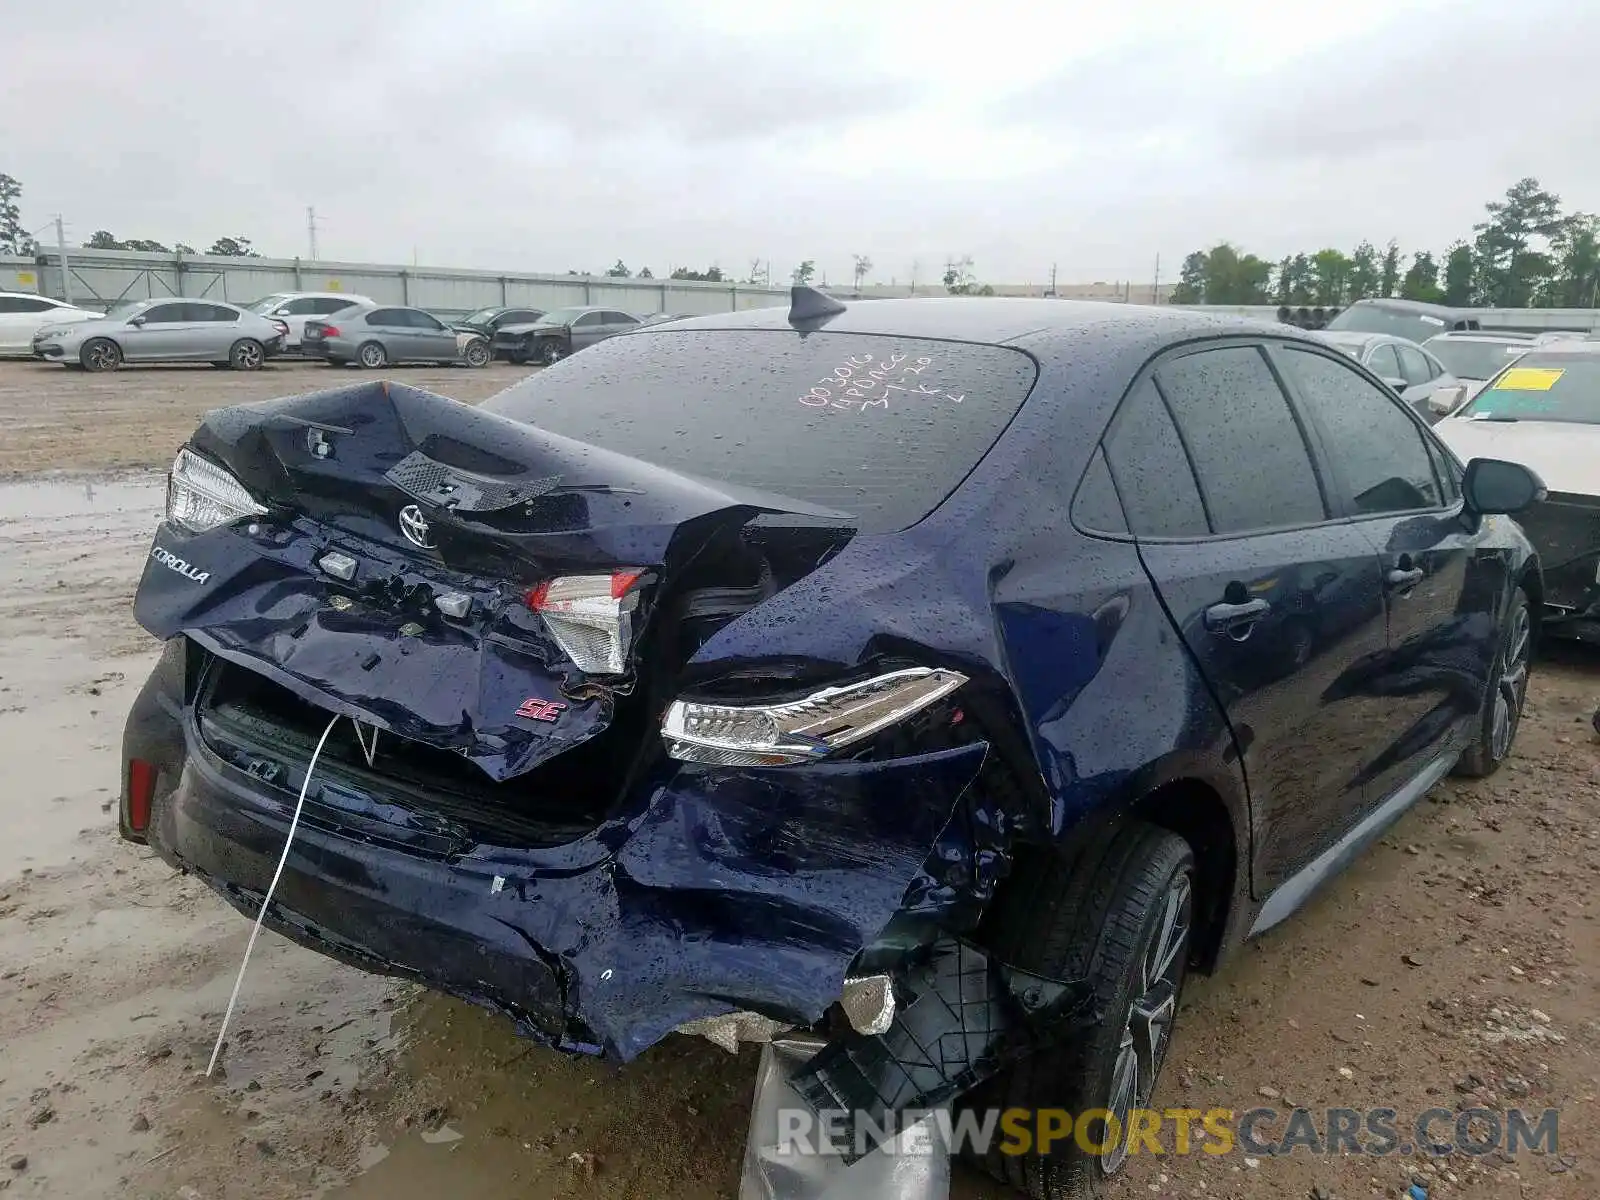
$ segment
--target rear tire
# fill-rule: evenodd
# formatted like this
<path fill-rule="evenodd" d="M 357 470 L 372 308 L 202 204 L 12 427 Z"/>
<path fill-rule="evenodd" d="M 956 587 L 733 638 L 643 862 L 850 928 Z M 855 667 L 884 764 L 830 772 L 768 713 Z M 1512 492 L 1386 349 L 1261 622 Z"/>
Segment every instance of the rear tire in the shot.
<path fill-rule="evenodd" d="M 228 364 L 233 370 L 246 371 L 259 370 L 265 361 L 265 350 L 260 342 L 249 338 L 236 341 L 230 349 Z"/>
<path fill-rule="evenodd" d="M 362 368 L 374 370 L 381 369 L 388 364 L 388 360 L 386 351 L 382 344 L 375 341 L 369 341 L 361 344 L 357 352 L 357 360 Z"/>
<path fill-rule="evenodd" d="M 989 947 L 1001 961 L 1050 977 L 1090 979 L 1096 1006 L 1109 1015 L 1065 1043 L 1040 1051 L 962 1098 L 961 1106 L 973 1109 L 1061 1109 L 1076 1118 L 1092 1109 L 1111 1110 L 1124 1125 L 1127 1111 L 1147 1107 L 1168 1048 L 1186 971 L 1195 911 L 1195 858 L 1186 840 L 1169 831 L 1143 822 L 1131 822 L 1072 860 L 1056 856 L 1026 864 L 1002 894 L 988 918 Z M 1104 1196 L 1127 1159 L 1122 1146 L 1103 1156 L 1082 1151 L 1074 1135 L 1054 1144 L 1046 1154 L 1003 1155 L 996 1146 L 974 1163 L 1035 1200 L 1084 1200 Z M 1105 1143 L 1111 1138 L 1108 1124 L 1090 1125 L 1090 1141 Z"/>
<path fill-rule="evenodd" d="M 1533 644 L 1532 608 L 1524 590 L 1520 586 L 1515 589 L 1501 628 L 1500 641 L 1491 670 L 1477 739 L 1460 757 L 1452 773 L 1466 778 L 1485 778 L 1495 773 L 1510 754 L 1525 704 Z"/>
<path fill-rule="evenodd" d="M 120 348 L 115 342 L 105 338 L 93 338 L 80 349 L 80 362 L 84 369 L 93 372 L 115 370 L 121 365 L 123 358 Z"/>

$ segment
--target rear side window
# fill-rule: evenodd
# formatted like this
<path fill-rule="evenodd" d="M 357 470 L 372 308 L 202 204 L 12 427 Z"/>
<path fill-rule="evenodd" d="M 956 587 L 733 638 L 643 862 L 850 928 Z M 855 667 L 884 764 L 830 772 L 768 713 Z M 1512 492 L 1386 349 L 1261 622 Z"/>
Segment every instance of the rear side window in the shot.
<path fill-rule="evenodd" d="M 553 370 L 536 373 L 481 405 L 484 409 L 706 480 L 761 490 L 849 514 L 863 532 L 887 532 L 911 526 L 932 511 L 980 461 L 1025 401 L 1037 375 L 1032 357 L 1009 347 L 823 331 L 803 335 L 788 330 L 680 330 L 649 332 L 601 341 Z"/>
<path fill-rule="evenodd" d="M 1075 525 L 1086 532 L 1117 534 L 1127 534 L 1129 530 L 1102 450 L 1097 449 L 1079 485 L 1072 504 L 1072 518 Z"/>
<path fill-rule="evenodd" d="M 1146 379 L 1122 403 L 1103 442 L 1109 468 L 1132 534 L 1148 537 L 1198 537 L 1210 532 L 1200 494 L 1183 446 L 1167 410 L 1153 384 Z"/>
<path fill-rule="evenodd" d="M 1306 442 L 1287 400 L 1260 351 L 1256 347 L 1236 346 L 1193 353 L 1160 366 L 1156 379 L 1168 403 L 1198 477 L 1215 533 L 1229 533 L 1313 523 L 1326 519 L 1326 510 Z"/>
<path fill-rule="evenodd" d="M 1282 350 L 1284 368 L 1321 427 L 1327 454 L 1343 478 L 1357 512 L 1367 515 L 1435 508 L 1441 503 L 1433 460 L 1421 430 L 1391 393 L 1376 387 L 1342 362 L 1317 353 L 1286 346 Z"/>
<path fill-rule="evenodd" d="M 1375 374 L 1386 381 L 1403 377 L 1394 346 L 1388 343 L 1383 343 L 1375 347 L 1365 360 L 1365 365 Z"/>
<path fill-rule="evenodd" d="M 1435 374 L 1427 358 L 1419 349 L 1403 346 L 1395 347 L 1400 363 L 1401 377 L 1409 384 L 1413 385 L 1428 382 Z"/>

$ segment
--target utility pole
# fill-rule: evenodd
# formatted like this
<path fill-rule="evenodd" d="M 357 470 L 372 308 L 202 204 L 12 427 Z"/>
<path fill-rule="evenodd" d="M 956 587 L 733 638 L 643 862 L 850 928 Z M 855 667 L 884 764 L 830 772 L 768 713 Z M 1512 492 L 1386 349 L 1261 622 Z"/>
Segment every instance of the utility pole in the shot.
<path fill-rule="evenodd" d="M 308 206 L 306 210 L 309 247 L 309 260 L 314 262 L 318 260 L 317 231 L 316 215 L 314 207 Z"/>
<path fill-rule="evenodd" d="M 1155 259 L 1154 276 L 1154 280 L 1152 286 L 1152 304 L 1159 304 L 1160 264 L 1160 255 L 1158 251 Z"/>
<path fill-rule="evenodd" d="M 54 222 L 56 231 L 60 269 L 61 270 L 63 299 L 70 305 L 74 303 L 74 298 L 71 280 L 71 274 L 66 253 L 64 234 L 64 226 L 62 217 L 58 214 Z"/>

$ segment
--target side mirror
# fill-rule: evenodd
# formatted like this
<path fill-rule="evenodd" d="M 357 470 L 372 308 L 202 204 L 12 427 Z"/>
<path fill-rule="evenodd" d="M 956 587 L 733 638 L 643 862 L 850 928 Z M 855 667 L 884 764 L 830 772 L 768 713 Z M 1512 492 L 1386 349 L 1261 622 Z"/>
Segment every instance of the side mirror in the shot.
<path fill-rule="evenodd" d="M 1382 381 L 1393 390 L 1397 393 L 1403 393 L 1408 386 L 1407 381 L 1402 378 L 1384 377 Z"/>
<path fill-rule="evenodd" d="M 290 315 L 288 306 L 284 306 L 274 311 L 272 315 L 280 317 Z"/>
<path fill-rule="evenodd" d="M 1466 388 L 1457 386 L 1436 389 L 1428 398 L 1427 405 L 1430 411 L 1436 415 L 1443 416 L 1447 415 L 1460 405 Z"/>
<path fill-rule="evenodd" d="M 1468 509 L 1479 514 L 1515 514 L 1525 510 L 1546 497 L 1547 489 L 1541 478 L 1530 469 L 1520 464 L 1496 459 L 1474 458 L 1467 464 L 1462 483 L 1463 496 Z"/>
<path fill-rule="evenodd" d="M 143 314 L 130 317 L 127 322 L 130 326 L 141 327 L 146 323 L 146 318 Z"/>

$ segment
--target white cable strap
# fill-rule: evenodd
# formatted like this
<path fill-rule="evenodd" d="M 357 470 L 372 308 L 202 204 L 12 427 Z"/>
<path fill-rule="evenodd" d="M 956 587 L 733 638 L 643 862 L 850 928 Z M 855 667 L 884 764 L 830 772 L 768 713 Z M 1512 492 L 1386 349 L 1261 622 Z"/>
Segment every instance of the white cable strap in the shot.
<path fill-rule="evenodd" d="M 308 764 L 281 855 L 254 924 L 205 1074 L 211 1076 L 216 1065 L 232 1018 L 251 955 L 262 927 L 263 921 L 287 861 L 316 765 L 325 743 L 340 718 L 337 714 L 329 722 L 319 740 Z"/>

